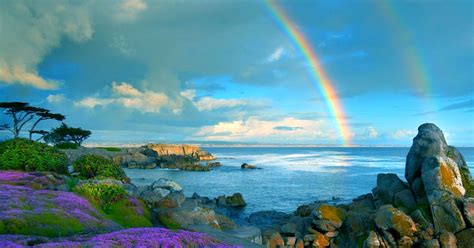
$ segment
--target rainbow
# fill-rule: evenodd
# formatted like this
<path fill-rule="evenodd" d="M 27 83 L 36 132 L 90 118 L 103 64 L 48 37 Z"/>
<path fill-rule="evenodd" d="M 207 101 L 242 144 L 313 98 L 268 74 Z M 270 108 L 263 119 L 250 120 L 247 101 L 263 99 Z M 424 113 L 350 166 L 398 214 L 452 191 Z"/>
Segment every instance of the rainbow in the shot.
<path fill-rule="evenodd" d="M 322 93 L 326 104 L 333 116 L 334 116 L 338 131 L 342 139 L 344 145 L 350 146 L 351 132 L 347 124 L 346 117 L 336 92 L 323 68 L 322 67 L 318 57 L 305 37 L 297 28 L 293 22 L 279 5 L 274 1 L 270 0 L 266 0 L 265 3 L 276 22 L 288 36 L 296 48 L 300 50 L 304 57 L 310 65 L 312 81 L 321 92 Z"/>
<path fill-rule="evenodd" d="M 403 18 L 398 16 L 394 4 L 388 0 L 375 1 L 381 13 L 383 13 L 394 30 L 397 34 L 399 44 L 404 44 L 403 49 L 399 49 L 403 52 L 402 58 L 406 67 L 410 81 L 414 86 L 417 93 L 426 97 L 430 91 L 430 83 L 429 74 L 421 58 L 423 57 L 413 44 L 413 38 L 407 25 L 403 22 Z"/>

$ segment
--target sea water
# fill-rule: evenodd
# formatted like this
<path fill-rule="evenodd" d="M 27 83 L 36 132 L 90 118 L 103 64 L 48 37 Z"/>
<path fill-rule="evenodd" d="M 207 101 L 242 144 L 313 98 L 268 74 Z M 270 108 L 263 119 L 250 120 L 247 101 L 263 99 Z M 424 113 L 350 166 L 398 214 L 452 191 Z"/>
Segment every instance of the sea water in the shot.
<path fill-rule="evenodd" d="M 126 169 L 126 173 L 135 185 L 147 185 L 162 177 L 176 181 L 183 186 L 185 195 L 190 196 L 195 192 L 202 196 L 213 198 L 222 195 L 230 195 L 240 191 L 248 205 L 244 209 L 247 214 L 258 211 L 269 210 L 292 212 L 300 205 L 317 201 L 323 201 L 335 198 L 341 201 L 348 201 L 360 195 L 368 193 L 375 187 L 377 173 L 395 173 L 404 181 L 404 175 L 405 161 L 409 148 L 329 148 L 281 147 L 211 147 L 204 149 L 212 153 L 222 165 L 209 172 L 198 172 L 161 169 L 146 170 L 142 169 Z M 474 148 L 460 147 L 460 151 L 464 156 L 472 172 L 474 164 Z M 239 167 L 243 163 L 253 164 L 260 168 L 255 170 L 243 170 Z"/>

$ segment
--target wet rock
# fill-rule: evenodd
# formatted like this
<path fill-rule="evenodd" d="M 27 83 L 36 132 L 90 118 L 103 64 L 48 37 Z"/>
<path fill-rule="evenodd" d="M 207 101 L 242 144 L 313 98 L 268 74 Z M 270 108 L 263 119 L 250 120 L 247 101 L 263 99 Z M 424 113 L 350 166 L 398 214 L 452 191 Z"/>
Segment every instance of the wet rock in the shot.
<path fill-rule="evenodd" d="M 246 163 L 244 163 L 241 165 L 241 169 L 257 169 L 257 166 L 248 164 Z"/>
<path fill-rule="evenodd" d="M 383 230 L 388 231 L 394 230 L 398 236 L 412 236 L 415 231 L 417 230 L 415 224 L 411 218 L 406 214 L 390 205 L 386 205 L 377 210 L 375 222 L 378 227 Z"/>
<path fill-rule="evenodd" d="M 242 194 L 238 193 L 235 193 L 231 196 L 226 197 L 226 203 L 228 206 L 235 207 L 243 207 L 247 205 L 244 199 L 243 198 Z"/>
<path fill-rule="evenodd" d="M 297 210 L 295 211 L 295 215 L 299 216 L 304 217 L 310 216 L 313 209 L 308 205 L 300 205 L 302 206 L 298 206 Z"/>
<path fill-rule="evenodd" d="M 457 246 L 460 248 L 472 248 L 472 246 L 474 243 L 474 228 L 468 228 L 460 232 L 455 235 L 457 239 Z"/>

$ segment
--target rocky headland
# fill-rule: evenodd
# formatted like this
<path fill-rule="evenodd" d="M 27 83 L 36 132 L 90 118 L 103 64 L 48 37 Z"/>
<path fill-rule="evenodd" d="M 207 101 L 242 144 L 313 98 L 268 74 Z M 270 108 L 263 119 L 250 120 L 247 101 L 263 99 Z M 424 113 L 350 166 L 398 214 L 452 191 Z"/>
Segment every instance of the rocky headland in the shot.
<path fill-rule="evenodd" d="M 139 147 L 116 148 L 112 149 L 102 148 L 94 148 L 80 147 L 76 149 L 66 149 L 62 150 L 67 154 L 70 164 L 82 155 L 98 155 L 110 158 L 115 162 L 126 168 L 150 169 L 159 168 L 177 169 L 191 171 L 209 171 L 216 167 L 220 166 L 220 162 L 211 162 L 216 159 L 213 155 L 197 146 L 190 145 L 156 144 L 149 144 Z"/>

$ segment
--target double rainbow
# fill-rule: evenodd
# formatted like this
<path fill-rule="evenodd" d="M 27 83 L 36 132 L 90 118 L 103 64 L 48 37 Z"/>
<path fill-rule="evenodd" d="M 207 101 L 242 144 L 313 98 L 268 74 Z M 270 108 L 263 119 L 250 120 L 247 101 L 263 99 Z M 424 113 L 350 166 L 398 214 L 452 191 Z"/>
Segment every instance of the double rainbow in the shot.
<path fill-rule="evenodd" d="M 312 81 L 321 92 L 328 108 L 334 117 L 337 128 L 344 145 L 350 145 L 351 132 L 347 124 L 346 117 L 336 92 L 323 68 L 322 67 L 318 57 L 305 37 L 297 28 L 293 22 L 279 5 L 274 1 L 270 0 L 266 0 L 265 3 L 276 22 L 288 36 L 298 50 L 299 49 L 309 64 Z"/>

